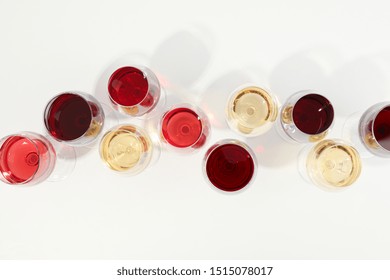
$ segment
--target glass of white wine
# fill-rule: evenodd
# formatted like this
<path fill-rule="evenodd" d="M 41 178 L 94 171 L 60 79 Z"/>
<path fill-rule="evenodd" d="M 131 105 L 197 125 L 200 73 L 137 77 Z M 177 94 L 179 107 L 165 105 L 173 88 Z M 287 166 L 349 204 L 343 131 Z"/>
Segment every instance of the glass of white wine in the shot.
<path fill-rule="evenodd" d="M 100 143 L 100 154 L 101 158 L 109 168 L 122 174 L 135 175 L 143 171 L 151 163 L 154 152 L 153 143 L 149 135 L 140 127 L 133 125 L 119 125 L 109 130 L 103 137 Z"/>
<path fill-rule="evenodd" d="M 248 137 L 252 137 L 260 135 L 266 132 L 271 128 L 277 117 L 278 113 L 278 103 L 277 98 L 268 91 L 257 86 L 244 86 L 237 89 L 232 93 L 228 101 L 226 109 L 226 114 L 227 122 L 231 129 L 244 136 Z"/>
<path fill-rule="evenodd" d="M 330 190 L 340 190 L 351 185 L 359 178 L 361 171 L 361 160 L 359 154 L 355 148 L 341 140 L 337 139 L 328 139 L 318 142 L 316 145 L 307 147 L 302 150 L 299 159 L 299 171 L 304 178 L 318 186 Z"/>

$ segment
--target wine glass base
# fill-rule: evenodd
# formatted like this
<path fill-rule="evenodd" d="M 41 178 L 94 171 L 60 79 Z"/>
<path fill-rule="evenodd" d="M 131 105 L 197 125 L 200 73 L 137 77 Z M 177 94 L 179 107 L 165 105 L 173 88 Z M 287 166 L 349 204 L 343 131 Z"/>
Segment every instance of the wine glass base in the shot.
<path fill-rule="evenodd" d="M 279 136 L 287 143 L 297 145 L 304 144 L 299 142 L 293 139 L 289 136 L 287 134 L 284 130 L 282 124 L 280 120 L 278 118 L 275 123 L 274 128 Z"/>
<path fill-rule="evenodd" d="M 314 147 L 318 143 L 314 143 L 306 145 L 300 152 L 299 152 L 297 164 L 298 171 L 302 179 L 307 183 L 314 186 L 323 191 L 332 193 L 341 192 L 346 190 L 350 188 L 348 187 L 338 187 L 327 185 L 322 185 L 318 183 L 317 183 L 311 179 L 308 173 L 307 160 L 309 154 Z"/>
<path fill-rule="evenodd" d="M 358 152 L 361 158 L 372 158 L 374 155 L 367 150 L 360 137 L 359 131 L 359 127 L 360 117 L 362 116 L 362 112 L 355 112 L 355 113 L 349 116 L 346 120 L 343 127 L 342 132 L 342 138 L 348 141 L 353 144 L 355 148 Z"/>
<path fill-rule="evenodd" d="M 62 181 L 69 177 L 69 176 L 73 171 L 75 167 L 76 161 L 76 153 L 74 148 L 65 144 L 56 141 L 52 141 L 52 144 L 56 152 L 56 163 L 53 171 L 46 181 L 51 182 L 55 182 Z"/>

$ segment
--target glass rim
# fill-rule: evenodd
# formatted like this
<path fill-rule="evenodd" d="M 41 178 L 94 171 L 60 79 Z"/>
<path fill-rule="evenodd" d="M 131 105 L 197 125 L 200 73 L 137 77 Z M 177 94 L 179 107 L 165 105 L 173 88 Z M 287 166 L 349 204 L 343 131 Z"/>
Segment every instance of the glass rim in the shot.
<path fill-rule="evenodd" d="M 233 195 L 244 191 L 253 184 L 257 176 L 258 164 L 256 158 L 257 158 L 255 154 L 249 145 L 240 140 L 235 139 L 231 138 L 226 138 L 228 139 L 223 139 L 218 141 L 208 148 L 203 158 L 202 166 L 202 170 L 203 174 L 207 181 L 209 186 L 216 191 L 228 195 Z M 208 176 L 207 169 L 207 163 L 209 159 L 211 154 L 219 147 L 230 144 L 237 145 L 244 149 L 250 154 L 253 164 L 253 173 L 249 181 L 245 186 L 240 189 L 231 191 L 225 191 L 214 185 L 211 181 Z"/>
<path fill-rule="evenodd" d="M 226 118 L 230 120 L 229 111 L 234 107 L 233 102 L 238 96 L 238 95 L 243 94 L 247 91 L 249 92 L 254 91 L 258 91 L 267 96 L 271 99 L 274 104 L 273 104 L 275 108 L 268 102 L 267 98 L 262 98 L 266 101 L 269 112 L 269 119 L 266 120 L 265 123 L 270 122 L 274 122 L 277 118 L 278 112 L 279 102 L 276 96 L 277 95 L 272 94 L 270 90 L 264 87 L 248 83 L 240 86 L 233 90 L 228 98 L 225 112 Z"/>
<path fill-rule="evenodd" d="M 156 102 L 154 103 L 157 103 L 160 98 L 161 92 L 161 86 L 159 81 L 157 77 L 152 70 L 145 66 L 134 65 L 134 66 L 129 65 L 125 65 L 116 69 L 110 76 L 108 80 L 108 84 L 110 84 L 111 80 L 116 73 L 125 68 L 133 68 L 142 72 L 144 78 L 146 79 L 147 83 L 147 89 L 145 95 L 141 101 L 133 105 L 123 105 L 114 100 L 112 96 L 108 85 L 108 95 L 111 102 L 117 106 L 128 109 L 131 108 L 138 106 L 143 102 L 144 102 L 150 93 L 150 76 L 155 79 L 158 83 L 160 94 L 159 94 Z M 146 69 L 147 71 L 143 70 Z"/>
<path fill-rule="evenodd" d="M 11 134 L 0 139 L 0 143 L 1 143 L 0 149 L 1 149 L 6 141 L 12 137 L 22 137 L 29 140 L 28 141 L 34 146 L 35 151 L 39 158 L 36 170 L 34 172 L 29 178 L 22 182 L 12 183 L 7 180 L 3 181 L 5 182 L 12 185 L 24 185 L 28 184 L 32 182 L 36 176 L 39 170 L 42 165 L 42 161 L 41 160 L 42 154 L 39 150 L 37 144 L 33 141 L 32 137 L 36 137 L 43 142 L 48 149 L 55 153 L 55 150 L 53 146 L 49 140 L 42 135 L 38 134 L 38 133 L 26 131 L 22 131 L 22 132 Z M 3 179 L 4 177 L 3 172 L 0 172 L 0 173 Z M 48 160 L 52 162 L 52 157 L 49 157 Z"/>
<path fill-rule="evenodd" d="M 205 133 L 210 128 L 210 124 L 207 116 L 202 110 L 202 109 L 197 106 L 187 103 L 180 103 L 172 106 L 162 114 L 161 120 L 159 124 L 159 130 L 164 141 L 173 147 L 182 150 L 193 148 L 199 141 Z M 188 109 L 197 115 L 198 119 L 200 120 L 201 126 L 201 131 L 199 135 L 195 141 L 190 146 L 180 147 L 176 146 L 172 144 L 167 140 L 165 136 L 162 128 L 164 120 L 166 119 L 168 114 L 172 111 L 179 108 Z"/>
<path fill-rule="evenodd" d="M 49 135 L 56 140 L 60 142 L 71 143 L 72 143 L 76 142 L 85 137 L 92 125 L 94 120 L 93 111 L 89 102 L 86 98 L 87 94 L 88 95 L 94 99 L 96 99 L 91 95 L 83 92 L 75 91 L 66 91 L 58 94 L 51 99 L 47 104 L 44 111 L 44 121 L 46 130 Z M 47 118 L 48 114 L 51 109 L 53 102 L 54 102 L 61 96 L 66 94 L 70 94 L 82 98 L 83 100 L 88 106 L 90 113 L 91 120 L 89 124 L 88 129 L 80 136 L 74 139 L 68 140 L 64 140 L 54 136 L 50 131 Z M 104 118 L 105 120 L 104 112 L 99 102 L 100 101 L 94 100 L 94 102 L 99 109 L 101 113 L 103 116 L 103 122 L 102 126 L 104 123 Z"/>
<path fill-rule="evenodd" d="M 360 155 L 356 148 L 351 144 L 344 140 L 340 139 L 323 139 L 310 148 L 306 157 L 306 163 L 305 163 L 307 171 L 311 180 L 320 185 L 335 188 L 340 188 L 340 189 L 348 187 L 356 182 L 361 173 L 362 168 L 362 164 Z M 329 183 L 324 177 L 322 173 L 320 173 L 320 180 L 313 178 L 307 164 L 308 159 L 314 155 L 317 151 L 320 154 L 326 150 L 335 146 L 339 146 L 346 152 L 353 163 L 358 165 L 358 168 L 355 168 L 353 172 L 349 174 L 349 177 L 352 177 L 352 175 L 356 175 L 356 178 L 351 182 L 339 186 L 335 186 Z M 318 151 L 319 146 L 323 144 L 323 142 L 329 142 L 331 145 L 328 147 L 321 149 L 321 151 Z M 352 160 L 355 158 L 350 155 L 351 151 L 357 160 Z M 316 170 L 318 167 L 318 162 L 315 162 Z"/>
<path fill-rule="evenodd" d="M 323 95 L 316 92 L 317 91 L 309 90 L 302 90 L 304 91 L 299 91 L 292 95 L 291 98 L 293 98 L 295 94 L 296 95 L 300 95 L 300 96 L 294 103 L 292 107 L 292 111 L 291 114 L 292 118 L 292 122 L 297 129 L 302 133 L 306 135 L 315 136 L 326 132 L 330 130 L 334 123 L 334 107 L 332 103 L 328 98 Z M 328 126 L 322 131 L 315 133 L 307 133 L 301 130 L 297 125 L 294 120 L 294 110 L 297 103 L 303 98 L 308 95 L 315 95 L 320 97 L 326 100 L 331 107 L 333 113 L 332 118 Z M 286 102 L 286 106 L 290 100 L 290 97 Z M 283 106 L 282 110 L 287 107 Z M 282 120 L 281 118 L 282 125 L 283 124 L 284 124 Z"/>
<path fill-rule="evenodd" d="M 388 102 L 384 101 L 386 102 L 381 102 L 377 103 L 368 109 L 367 110 L 368 113 L 370 110 L 371 109 L 375 110 L 373 115 L 371 124 L 370 126 L 373 138 L 374 139 L 376 144 L 387 153 L 389 153 L 390 155 L 390 150 L 382 146 L 377 139 L 374 133 L 374 127 L 376 120 L 378 116 L 381 111 L 388 107 L 390 107 L 390 102 Z"/>
<path fill-rule="evenodd" d="M 147 160 L 147 164 L 145 167 L 149 164 L 152 158 L 152 155 L 154 152 L 153 142 L 146 130 L 141 127 L 137 125 L 129 124 L 120 124 L 111 128 L 107 131 L 105 133 L 100 140 L 99 147 L 99 155 L 101 159 L 104 163 L 110 170 L 115 172 L 119 174 L 128 174 L 130 173 L 134 175 L 140 173 L 143 169 L 137 171 L 133 173 L 131 172 L 135 167 L 139 166 L 142 156 L 146 154 L 150 154 Z M 120 132 L 120 131 L 130 135 L 136 137 L 138 141 L 142 141 L 140 137 L 147 138 L 150 145 L 150 151 L 143 151 L 141 154 L 139 159 L 135 165 L 124 170 L 117 170 L 113 168 L 103 156 L 102 149 L 102 145 L 106 140 L 107 136 L 111 133 L 116 132 L 116 131 Z M 136 129 L 134 131 L 130 131 L 124 127 L 132 127 Z"/>

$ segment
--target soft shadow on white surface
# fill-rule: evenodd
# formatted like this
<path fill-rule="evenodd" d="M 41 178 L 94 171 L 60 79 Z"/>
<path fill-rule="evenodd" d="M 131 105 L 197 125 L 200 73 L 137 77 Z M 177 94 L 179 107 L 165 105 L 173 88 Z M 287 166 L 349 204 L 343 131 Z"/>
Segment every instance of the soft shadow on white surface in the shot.
<path fill-rule="evenodd" d="M 271 87 L 278 96 L 282 103 L 291 95 L 300 90 L 310 89 L 315 90 L 328 97 L 334 106 L 336 114 L 343 116 L 348 116 L 359 110 L 363 110 L 376 103 L 390 98 L 390 62 L 389 55 L 385 54 L 372 54 L 363 56 L 348 60 L 338 51 L 333 48 L 327 47 L 323 47 L 305 50 L 294 54 L 281 61 L 273 70 L 270 76 Z"/>
<path fill-rule="evenodd" d="M 76 149 L 63 143 L 58 142 L 52 139 L 51 143 L 52 143 L 56 153 L 56 161 L 54 169 L 52 173 L 47 180 L 49 182 L 57 182 L 62 181 L 68 178 L 73 172 L 77 162 L 76 157 Z"/>
<path fill-rule="evenodd" d="M 311 49 L 303 50 L 293 54 L 288 57 L 283 59 L 272 71 L 270 75 L 270 85 L 272 89 L 282 103 L 290 96 L 296 92 L 303 90 L 310 89 L 317 90 L 321 93 L 327 96 L 329 87 L 328 83 L 329 77 L 340 63 L 341 59 L 341 55 L 337 51 L 332 48 L 326 47 L 319 47 Z"/>
<path fill-rule="evenodd" d="M 169 108 L 178 103 L 192 103 L 196 104 L 198 96 L 197 94 L 196 83 L 202 76 L 207 69 L 212 58 L 212 50 L 213 34 L 205 28 L 191 26 L 173 34 L 163 41 L 156 49 L 150 58 L 150 67 L 155 72 L 166 92 L 166 104 L 165 108 Z"/>
<path fill-rule="evenodd" d="M 246 139 L 247 144 L 252 148 L 256 155 L 259 165 L 268 167 L 273 168 L 279 168 L 286 165 L 294 163 L 297 159 L 300 149 L 302 149 L 302 145 L 298 144 L 292 144 L 287 142 L 279 136 L 274 126 L 272 129 L 265 134 L 258 137 L 250 138 Z"/>
<path fill-rule="evenodd" d="M 364 112 L 365 111 L 358 111 L 346 118 L 346 119 L 342 128 L 342 139 L 349 142 L 358 152 L 360 156 L 360 157 L 364 159 L 373 157 L 374 155 L 368 151 L 368 150 L 363 143 L 360 138 L 359 129 L 359 125 L 360 119 Z"/>
<path fill-rule="evenodd" d="M 150 61 L 150 66 L 157 74 L 162 85 L 166 88 L 183 88 L 187 89 L 192 88 L 205 71 L 210 62 L 212 56 L 210 42 L 213 41 L 213 35 L 206 29 L 202 29 L 199 27 L 190 27 L 176 33 L 169 37 L 159 45 L 151 56 Z"/>
<path fill-rule="evenodd" d="M 264 77 L 264 71 L 258 67 L 246 67 L 248 68 L 236 69 L 231 70 L 217 78 L 205 89 L 202 92 L 199 96 L 199 105 L 206 113 L 213 127 L 220 129 L 228 129 L 228 126 L 226 122 L 226 115 L 225 111 L 229 96 L 237 88 L 245 84 L 254 84 L 261 87 L 265 83 L 260 81 L 260 77 Z"/>
<path fill-rule="evenodd" d="M 117 69 L 124 66 L 133 65 L 143 65 L 150 68 L 157 76 L 162 87 L 163 95 L 163 100 L 160 100 L 156 109 L 145 117 L 136 118 L 143 122 L 148 121 L 149 118 L 159 118 L 165 109 L 177 103 L 191 102 L 196 102 L 197 95 L 194 89 L 194 84 L 203 74 L 210 62 L 211 56 L 210 44 L 208 42 L 213 40 L 212 34 L 205 29 L 190 27 L 186 29 L 178 31 L 160 43 L 151 55 L 145 53 L 134 51 L 120 56 L 106 66 L 97 80 L 95 87 L 94 94 L 99 101 L 105 104 L 111 104 L 109 99 L 108 90 L 108 81 L 112 73 Z M 118 113 L 119 122 L 123 122 L 136 119 Z"/>
<path fill-rule="evenodd" d="M 390 69 L 389 56 L 373 54 L 360 57 L 350 60 L 345 59 L 340 52 L 330 47 L 318 47 L 297 52 L 281 61 L 273 70 L 270 75 L 270 82 L 272 90 L 278 97 L 282 104 L 290 96 L 299 90 L 312 89 L 329 98 L 333 105 L 338 116 L 343 116 L 338 121 L 345 122 L 345 118 L 358 110 L 362 112 L 370 106 L 376 103 L 390 98 Z M 259 163 L 264 165 L 277 167 L 279 165 L 294 161 L 298 154 L 300 145 L 289 144 L 282 140 L 275 130 L 261 137 L 247 140 L 259 156 Z M 352 144 L 358 144 L 354 140 Z"/>
<path fill-rule="evenodd" d="M 349 61 L 334 71 L 330 77 L 329 82 L 330 87 L 329 96 L 334 100 L 335 106 L 338 110 L 337 113 L 344 116 L 348 116 L 359 110 L 364 110 L 376 103 L 387 100 L 390 100 L 390 61 L 386 55 L 378 55 L 374 54 L 359 57 L 351 61 Z"/>

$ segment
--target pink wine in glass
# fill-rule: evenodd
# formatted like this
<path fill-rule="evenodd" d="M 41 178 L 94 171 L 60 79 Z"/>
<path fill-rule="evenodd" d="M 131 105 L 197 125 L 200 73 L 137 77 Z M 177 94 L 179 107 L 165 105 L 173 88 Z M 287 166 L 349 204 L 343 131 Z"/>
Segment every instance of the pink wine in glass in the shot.
<path fill-rule="evenodd" d="M 334 119 L 334 110 L 332 105 L 328 99 L 321 95 L 310 91 L 301 91 L 291 96 L 287 101 L 282 108 L 280 121 L 283 129 L 290 139 L 303 143 L 306 142 L 316 142 L 325 138 L 329 131 Z"/>
<path fill-rule="evenodd" d="M 224 140 L 211 147 L 206 154 L 204 162 L 204 169 L 207 177 L 211 184 L 222 191 L 231 192 L 237 191 L 242 189 L 248 185 L 253 180 L 256 169 L 253 152 L 243 143 L 236 140 Z"/>
<path fill-rule="evenodd" d="M 56 159 L 55 152 L 50 142 L 42 136 L 31 132 L 24 133 L 7 136 L 0 141 L 0 179 L 5 182 L 12 185 L 35 184 L 44 180 L 52 173 Z"/>
<path fill-rule="evenodd" d="M 59 141 L 64 141 L 70 144 L 83 145 L 93 141 L 100 132 L 104 122 L 104 113 L 102 108 L 96 99 L 92 95 L 79 93 L 67 92 L 58 95 L 51 100 L 46 107 L 45 112 L 45 121 L 46 129 L 53 138 Z"/>
<path fill-rule="evenodd" d="M 137 67 L 127 66 L 118 69 L 113 73 L 109 79 L 108 86 L 109 97 L 115 108 L 117 110 L 125 114 L 135 116 L 141 116 L 152 110 L 156 105 L 160 97 L 161 91 L 159 81 L 153 72 L 149 69 L 145 67 Z"/>
<path fill-rule="evenodd" d="M 171 109 L 163 115 L 161 126 L 161 134 L 166 143 L 175 148 L 182 149 L 190 148 L 191 149 L 197 149 L 204 145 L 209 134 L 209 124 L 206 116 L 199 109 L 189 105 L 180 105 Z"/>

